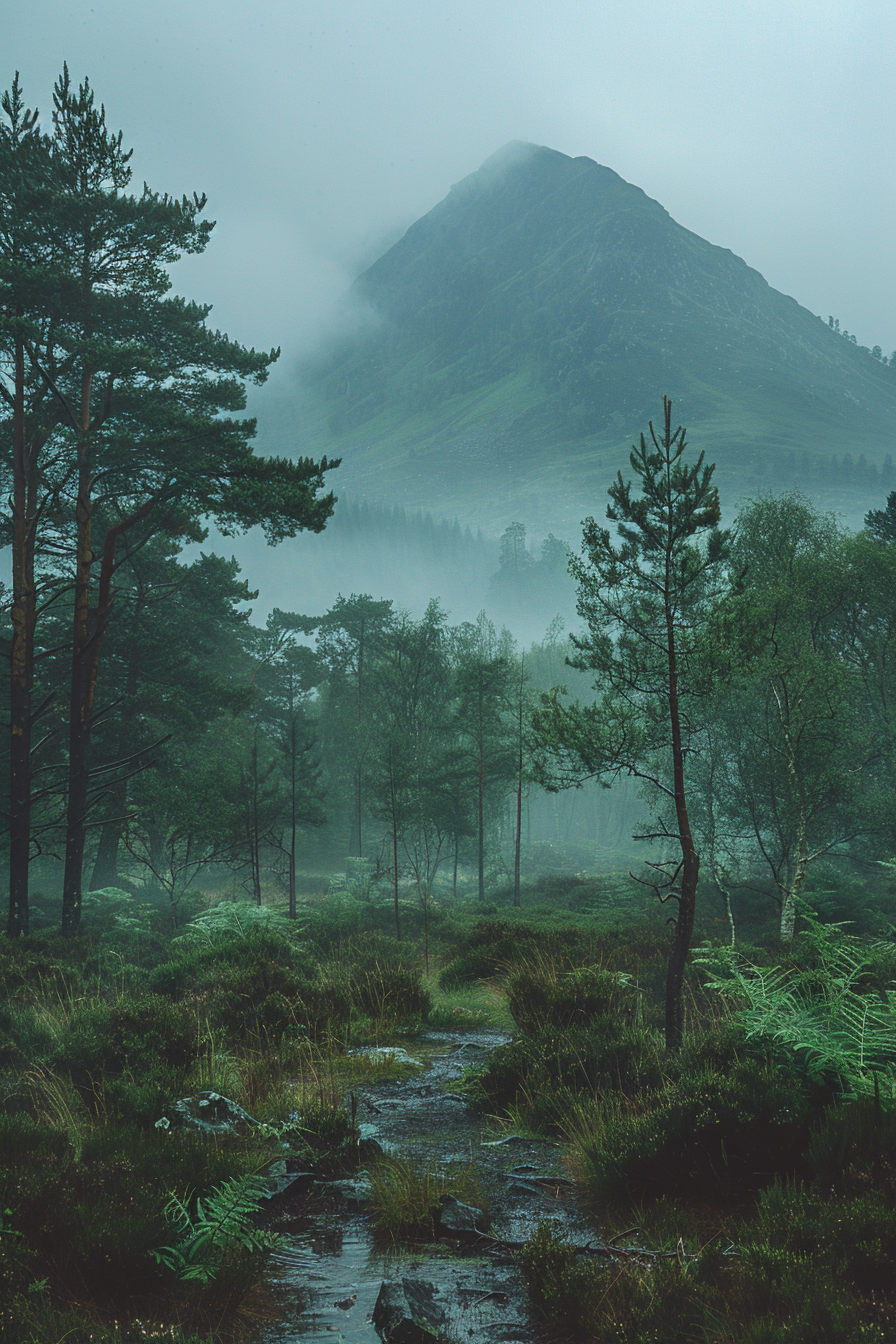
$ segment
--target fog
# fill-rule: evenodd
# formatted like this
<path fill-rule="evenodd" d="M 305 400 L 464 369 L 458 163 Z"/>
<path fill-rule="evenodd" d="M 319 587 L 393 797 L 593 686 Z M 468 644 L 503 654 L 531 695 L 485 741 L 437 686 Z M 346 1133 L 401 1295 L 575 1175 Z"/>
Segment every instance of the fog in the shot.
<path fill-rule="evenodd" d="M 299 363 L 348 322 L 366 319 L 344 301 L 351 280 L 466 175 L 508 140 L 532 141 L 606 164 L 657 199 L 686 227 L 742 256 L 772 284 L 816 313 L 837 315 L 862 344 L 896 347 L 896 278 L 891 262 L 895 186 L 889 165 L 892 116 L 889 66 L 896 30 L 894 10 L 876 0 L 800 0 L 786 7 L 766 1 L 727 5 L 636 0 L 491 3 L 339 0 L 269 1 L 251 13 L 233 0 L 113 4 L 47 0 L 39 16 L 19 5 L 4 15 L 4 87 L 19 69 L 27 100 L 49 116 L 53 81 L 67 60 L 74 80 L 89 76 L 112 124 L 134 148 L 135 182 L 174 192 L 206 191 L 217 227 L 206 255 L 180 261 L 173 276 L 177 291 L 213 304 L 212 321 L 245 344 L 283 349 L 268 385 L 253 401 L 264 450 L 302 452 L 302 446 L 276 418 L 294 390 Z M 253 539 L 235 547 L 270 606 L 278 602 L 307 546 L 268 553 Z M 331 575 L 312 605 L 355 582 L 355 574 Z M 414 592 L 428 590 L 428 575 L 418 575 Z"/>
<path fill-rule="evenodd" d="M 4 14 L 4 84 L 20 69 L 28 100 L 49 112 L 53 80 L 66 59 L 75 80 L 88 74 L 112 122 L 135 148 L 135 177 L 163 190 L 207 192 L 218 229 L 208 255 L 178 266 L 178 285 L 214 303 L 217 321 L 244 342 L 285 348 L 279 377 L 328 320 L 349 279 L 501 144 L 517 138 L 596 158 L 658 199 L 685 226 L 747 258 L 771 283 L 814 311 L 837 314 L 866 344 L 896 345 L 896 282 L 889 261 L 894 188 L 889 162 L 891 128 L 890 65 L 896 22 L 892 7 L 870 0 L 802 0 L 785 7 L 770 3 L 606 3 L 441 3 L 270 0 L 251 14 L 234 0 L 132 3 L 126 11 L 106 0 L 87 6 L 49 0 L 36 18 L 21 5 Z"/>

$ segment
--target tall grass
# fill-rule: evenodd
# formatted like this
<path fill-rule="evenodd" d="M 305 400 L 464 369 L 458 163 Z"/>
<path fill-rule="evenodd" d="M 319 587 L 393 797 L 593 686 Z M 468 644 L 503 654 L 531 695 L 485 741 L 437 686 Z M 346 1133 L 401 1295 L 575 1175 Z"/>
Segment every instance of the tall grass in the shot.
<path fill-rule="evenodd" d="M 473 1167 L 440 1169 L 433 1165 L 422 1167 L 410 1159 L 383 1156 L 370 1171 L 372 1192 L 371 1203 L 373 1223 L 378 1230 L 394 1237 L 432 1237 L 437 1227 L 443 1197 L 449 1196 L 480 1209 L 484 1208 L 482 1192 Z"/>

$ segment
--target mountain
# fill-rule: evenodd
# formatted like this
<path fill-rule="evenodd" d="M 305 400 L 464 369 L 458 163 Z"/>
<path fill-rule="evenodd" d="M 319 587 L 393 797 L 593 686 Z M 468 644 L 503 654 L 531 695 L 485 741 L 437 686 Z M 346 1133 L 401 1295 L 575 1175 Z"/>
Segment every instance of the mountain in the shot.
<path fill-rule="evenodd" d="M 738 494 L 757 488 L 799 484 L 822 497 L 866 485 L 874 500 L 886 486 L 896 434 L 896 371 L 778 291 L 732 252 L 713 245 L 676 223 L 662 206 L 605 166 L 541 147 L 513 143 L 456 186 L 355 282 L 351 298 L 368 318 L 304 372 L 302 439 L 309 449 L 343 455 L 342 477 L 359 494 L 474 516 L 497 527 L 518 516 L 537 526 L 575 522 L 586 512 L 601 512 L 606 486 L 647 421 L 659 415 L 664 392 L 672 398 L 675 419 L 688 425 L 690 442 L 718 464 L 720 485 Z"/>

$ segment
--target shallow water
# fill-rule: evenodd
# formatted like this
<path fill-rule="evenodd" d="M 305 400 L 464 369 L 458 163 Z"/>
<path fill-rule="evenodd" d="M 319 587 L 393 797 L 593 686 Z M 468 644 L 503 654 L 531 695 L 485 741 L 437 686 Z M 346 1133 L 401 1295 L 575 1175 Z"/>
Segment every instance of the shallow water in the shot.
<path fill-rule="evenodd" d="M 280 1322 L 263 1330 L 258 1344 L 290 1344 L 294 1341 L 341 1340 L 349 1344 L 376 1344 L 379 1338 L 370 1318 L 383 1281 L 408 1278 L 432 1284 L 448 1320 L 446 1336 L 470 1344 L 534 1344 L 545 1339 L 528 1315 L 524 1282 L 511 1257 L 484 1241 L 472 1244 L 444 1239 L 434 1243 L 395 1245 L 375 1236 L 368 1217 L 356 1203 L 344 1201 L 333 1185 L 331 1209 L 296 1218 L 289 1226 L 290 1249 L 275 1292 L 284 1312 Z M 355 1089 L 359 1117 L 385 1150 L 437 1167 L 459 1164 L 474 1166 L 489 1203 L 495 1237 L 517 1242 L 530 1236 L 539 1223 L 551 1217 L 576 1232 L 583 1231 L 555 1145 L 521 1137 L 499 1142 L 450 1090 L 465 1069 L 508 1039 L 504 1034 L 486 1033 L 433 1033 L 414 1042 L 409 1051 L 423 1065 L 408 1078 L 374 1080 Z"/>

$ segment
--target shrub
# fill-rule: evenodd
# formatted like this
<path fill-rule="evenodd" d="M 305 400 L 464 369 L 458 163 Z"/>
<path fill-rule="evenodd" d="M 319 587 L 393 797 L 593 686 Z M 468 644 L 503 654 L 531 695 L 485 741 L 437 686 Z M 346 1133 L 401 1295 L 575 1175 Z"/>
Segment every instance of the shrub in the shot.
<path fill-rule="evenodd" d="M 677 1259 L 616 1264 L 584 1259 L 550 1225 L 542 1224 L 520 1254 L 519 1259 L 532 1305 L 539 1314 L 562 1325 L 577 1344 L 689 1344 L 696 1339 L 716 1338 L 695 1331 L 695 1318 L 702 1314 L 702 1298 L 707 1296 L 698 1278 L 688 1272 L 692 1266 Z"/>
<path fill-rule="evenodd" d="M 593 946 L 593 937 L 578 926 L 557 927 L 556 923 L 546 923 L 530 914 L 525 918 L 496 920 L 480 919 L 461 936 L 458 954 L 444 969 L 439 984 L 445 988 L 455 988 L 479 979 L 489 978 L 516 965 L 521 960 L 540 952 L 550 956 L 573 958 L 579 953 L 584 956 Z"/>
<path fill-rule="evenodd" d="M 199 1052 L 195 1020 L 187 1008 L 152 993 L 134 997 L 124 996 L 110 1003 L 99 1000 L 82 1004 L 72 1014 L 67 1029 L 60 1034 L 49 1060 L 50 1069 L 68 1075 L 92 1111 L 106 1105 L 113 1095 L 117 1095 L 128 1114 L 147 1117 L 181 1087 Z M 113 1087 L 120 1079 L 128 1085 L 125 1089 Z"/>
<path fill-rule="evenodd" d="M 603 970 L 597 967 L 585 967 L 560 971 L 552 958 L 531 958 L 512 974 L 508 981 L 508 1007 L 516 1025 L 527 1035 L 534 1035 L 548 1028 L 566 1029 L 586 1025 L 595 1017 L 612 1016 L 617 1019 L 634 1012 L 635 996 L 629 984 L 630 977 L 623 973 Z"/>
<path fill-rule="evenodd" d="M 758 1277 L 775 1281 L 776 1271 L 783 1263 L 798 1271 L 804 1263 L 820 1269 L 839 1284 L 853 1284 L 861 1293 L 891 1295 L 896 1289 L 896 1209 L 878 1192 L 850 1200 L 828 1198 L 823 1192 L 799 1184 L 777 1182 L 759 1195 L 755 1218 L 746 1232 L 743 1248 L 745 1264 Z"/>
<path fill-rule="evenodd" d="M 799 1184 L 775 1184 L 760 1194 L 754 1221 L 744 1228 L 740 1252 L 728 1299 L 732 1313 L 750 1326 L 739 1335 L 753 1344 L 779 1339 L 790 1344 L 859 1344 L 863 1341 L 892 1339 L 896 1316 L 893 1288 L 896 1283 L 896 1211 L 881 1195 L 867 1195 L 855 1200 L 827 1199 L 822 1193 Z"/>
<path fill-rule="evenodd" d="M 472 1079 L 469 1088 L 477 1108 L 495 1111 L 524 1106 L 529 1124 L 557 1126 L 570 1094 L 585 1092 L 591 1099 L 618 1092 L 633 1093 L 658 1085 L 661 1080 L 661 1047 L 655 1033 L 603 1017 L 586 1028 L 542 1032 L 537 1037 L 518 1039 L 493 1051 L 485 1068 Z"/>
<path fill-rule="evenodd" d="M 874 1100 L 863 1099 L 852 1103 L 844 1102 L 829 1108 L 812 1135 L 806 1151 L 806 1159 L 820 1186 L 841 1195 L 856 1195 L 874 1192 L 887 1196 L 896 1203 L 896 1112 L 882 1110 Z"/>
<path fill-rule="evenodd" d="M 358 1007 L 382 1028 L 418 1023 L 426 1017 L 431 1008 L 431 998 L 422 985 L 419 970 L 400 964 L 377 964 L 367 970 L 355 970 L 352 977 L 353 997 Z"/>
<path fill-rule="evenodd" d="M 49 1279 L 50 1287 L 102 1305 L 171 1293 L 171 1275 L 152 1264 L 149 1251 L 168 1242 L 164 1209 L 172 1189 L 195 1191 L 201 1196 L 235 1175 L 256 1167 L 270 1155 L 252 1137 L 210 1143 L 201 1135 L 143 1130 L 118 1123 L 85 1126 L 80 1135 L 80 1151 L 75 1152 L 65 1131 L 44 1128 L 25 1115 L 0 1115 L 0 1207 L 11 1209 L 10 1224 L 18 1239 L 40 1262 L 37 1277 Z"/>
<path fill-rule="evenodd" d="M 635 1104 L 621 1100 L 579 1104 L 564 1127 L 572 1145 L 572 1161 L 582 1183 L 594 1197 L 617 1200 L 665 1194 L 695 1198 L 734 1187 L 758 1188 L 778 1175 L 805 1170 L 800 1154 L 807 1138 L 810 1115 L 807 1095 L 795 1088 L 793 1079 L 758 1061 L 746 1060 L 724 1073 L 708 1067 L 677 1078 Z"/>

